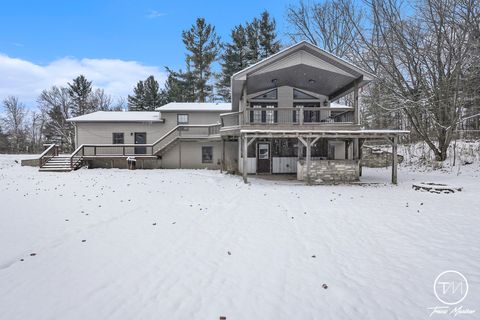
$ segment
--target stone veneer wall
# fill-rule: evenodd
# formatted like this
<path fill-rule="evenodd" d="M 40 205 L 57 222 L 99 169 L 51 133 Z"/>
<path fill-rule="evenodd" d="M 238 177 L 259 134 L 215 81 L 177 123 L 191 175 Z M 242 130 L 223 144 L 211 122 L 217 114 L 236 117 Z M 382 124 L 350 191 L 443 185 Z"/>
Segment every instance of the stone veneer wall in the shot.
<path fill-rule="evenodd" d="M 329 183 L 344 182 L 359 181 L 359 160 L 312 160 L 310 170 L 311 183 Z M 303 159 L 297 162 L 297 180 L 307 180 L 306 169 L 306 163 Z"/>
<path fill-rule="evenodd" d="M 377 148 L 366 146 L 362 146 L 362 166 L 374 168 L 378 168 L 391 166 L 392 162 L 392 152 L 386 151 Z M 401 163 L 403 160 L 403 156 L 397 154 L 398 163 Z"/>

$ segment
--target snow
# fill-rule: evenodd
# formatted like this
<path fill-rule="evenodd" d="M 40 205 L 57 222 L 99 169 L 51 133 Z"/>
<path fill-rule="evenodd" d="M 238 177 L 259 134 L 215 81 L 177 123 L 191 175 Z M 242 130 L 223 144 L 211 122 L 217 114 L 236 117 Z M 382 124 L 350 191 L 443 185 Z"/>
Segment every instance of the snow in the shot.
<path fill-rule="evenodd" d="M 163 120 L 160 117 L 160 113 L 157 111 L 98 111 L 95 112 L 76 117 L 71 118 L 66 121 L 73 122 L 108 122 L 112 121 L 119 122 L 159 122 Z"/>
<path fill-rule="evenodd" d="M 281 181 L 250 178 L 250 184 L 243 184 L 240 177 L 204 170 L 154 170 L 84 169 L 68 173 L 48 173 L 14 163 L 25 156 L 0 156 L 0 319 L 217 319 L 222 315 L 229 319 L 427 319 L 430 313 L 427 308 L 440 305 L 433 292 L 433 282 L 440 272 L 452 269 L 462 272 L 469 281 L 469 293 L 461 305 L 477 310 L 476 314 L 459 316 L 460 320 L 478 318 L 480 295 L 480 243 L 478 233 L 480 225 L 480 169 L 478 165 L 463 166 L 460 172 L 412 172 L 403 166 L 399 170 L 399 186 L 389 185 L 390 169 L 364 169 L 364 185 L 306 186 L 296 181 Z M 411 183 L 420 181 L 461 185 L 464 191 L 452 194 L 433 194 L 414 191 Z"/>
<path fill-rule="evenodd" d="M 232 110 L 231 103 L 223 103 L 213 102 L 209 103 L 191 102 L 172 102 L 162 106 L 155 109 L 163 112 L 176 111 L 210 111 L 227 112 Z"/>

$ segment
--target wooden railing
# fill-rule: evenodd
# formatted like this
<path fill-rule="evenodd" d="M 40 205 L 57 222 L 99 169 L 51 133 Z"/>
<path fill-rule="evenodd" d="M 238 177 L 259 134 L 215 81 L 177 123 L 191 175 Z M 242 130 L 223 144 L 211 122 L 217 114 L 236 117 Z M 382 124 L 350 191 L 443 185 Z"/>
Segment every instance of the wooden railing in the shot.
<path fill-rule="evenodd" d="M 222 128 L 235 127 L 241 125 L 276 125 L 280 124 L 291 125 L 308 125 L 317 124 L 321 125 L 326 124 L 337 123 L 354 124 L 354 112 L 353 108 L 315 107 L 300 107 L 285 108 L 271 107 L 254 108 L 248 107 L 242 111 L 223 114 L 220 115 L 221 119 Z"/>
<path fill-rule="evenodd" d="M 39 166 L 40 168 L 44 166 L 48 161 L 50 159 L 55 156 L 58 156 L 58 152 L 59 146 L 55 144 L 48 144 L 43 146 L 46 147 L 46 148 L 39 158 Z"/>
<path fill-rule="evenodd" d="M 70 156 L 70 163 L 72 170 L 83 157 L 96 157 L 112 157 L 145 156 L 156 156 L 163 150 L 178 139 L 185 138 L 205 138 L 219 136 L 220 124 L 206 125 L 177 125 L 153 143 L 151 144 L 83 144 L 76 149 Z"/>
<path fill-rule="evenodd" d="M 238 111 L 240 112 L 232 112 L 228 113 L 220 114 L 221 122 L 221 127 L 232 127 L 239 126 L 240 122 L 240 118 L 242 114 L 242 112 Z"/>

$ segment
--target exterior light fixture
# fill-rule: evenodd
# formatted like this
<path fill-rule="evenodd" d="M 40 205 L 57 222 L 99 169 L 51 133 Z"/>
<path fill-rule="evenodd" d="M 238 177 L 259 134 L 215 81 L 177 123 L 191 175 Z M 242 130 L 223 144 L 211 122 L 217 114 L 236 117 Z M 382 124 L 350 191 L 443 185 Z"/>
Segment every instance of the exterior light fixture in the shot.
<path fill-rule="evenodd" d="M 270 81 L 276 86 L 278 81 L 279 80 L 275 78 Z"/>
<path fill-rule="evenodd" d="M 314 79 L 310 79 L 308 81 L 310 84 L 314 84 L 316 81 Z"/>

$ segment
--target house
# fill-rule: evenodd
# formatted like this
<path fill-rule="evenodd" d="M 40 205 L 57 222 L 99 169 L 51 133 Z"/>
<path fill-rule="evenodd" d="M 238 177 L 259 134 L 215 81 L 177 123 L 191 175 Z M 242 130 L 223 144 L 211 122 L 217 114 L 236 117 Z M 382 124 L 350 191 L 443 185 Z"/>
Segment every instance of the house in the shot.
<path fill-rule="evenodd" d="M 366 139 L 387 139 L 392 145 L 392 154 L 396 155 L 398 137 L 408 132 L 395 130 L 363 130 L 360 123 L 359 90 L 374 79 L 374 75 L 311 44 L 303 41 L 285 49 L 233 75 L 231 79 L 232 103 L 170 103 L 150 112 L 97 112 L 69 119 L 75 126 L 75 140 L 78 147 L 70 156 L 62 158 L 55 156 L 55 147 L 51 146 L 44 153 L 40 162 L 41 170 L 56 169 L 72 169 L 85 162 L 94 167 L 126 167 L 126 158 L 134 156 L 139 168 L 199 168 L 222 169 L 241 173 L 246 182 L 248 174 L 296 174 L 298 179 L 313 182 L 357 181 L 361 175 L 361 146 Z M 397 156 L 392 156 L 392 183 L 397 182 Z M 350 105 L 342 105 L 337 102 L 348 96 L 352 99 Z"/>

